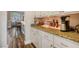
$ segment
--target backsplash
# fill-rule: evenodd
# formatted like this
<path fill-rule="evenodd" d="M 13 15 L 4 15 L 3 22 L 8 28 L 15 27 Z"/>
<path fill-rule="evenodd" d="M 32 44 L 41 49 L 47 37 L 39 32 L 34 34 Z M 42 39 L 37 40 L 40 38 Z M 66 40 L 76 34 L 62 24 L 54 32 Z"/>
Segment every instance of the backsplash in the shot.
<path fill-rule="evenodd" d="M 35 18 L 35 24 L 40 25 L 51 26 L 49 27 L 58 28 L 59 30 L 60 26 L 60 17 L 58 16 L 49 16 L 49 17 L 37 18 Z"/>
<path fill-rule="evenodd" d="M 61 16 L 50 16 L 48 17 L 36 18 L 35 19 L 35 24 L 40 25 L 48 25 L 54 28 L 56 28 L 60 29 L 61 27 Z M 70 16 L 69 22 L 70 20 L 69 26 L 71 27 L 75 27 L 78 23 L 79 25 L 79 13 L 77 14 L 72 14 L 67 16 Z"/>

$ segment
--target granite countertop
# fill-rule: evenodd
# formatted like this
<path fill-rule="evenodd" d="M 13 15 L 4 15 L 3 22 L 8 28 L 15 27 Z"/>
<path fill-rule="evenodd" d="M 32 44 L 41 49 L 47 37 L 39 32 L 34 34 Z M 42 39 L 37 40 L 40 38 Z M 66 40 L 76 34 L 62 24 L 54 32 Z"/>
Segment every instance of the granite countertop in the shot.
<path fill-rule="evenodd" d="M 70 31 L 72 32 L 61 32 L 60 30 L 56 29 L 45 28 L 45 27 L 35 25 L 31 27 L 41 30 L 45 32 L 49 32 L 48 33 L 57 35 L 63 37 L 67 39 L 72 40 L 79 43 L 79 34 L 75 32 Z"/>

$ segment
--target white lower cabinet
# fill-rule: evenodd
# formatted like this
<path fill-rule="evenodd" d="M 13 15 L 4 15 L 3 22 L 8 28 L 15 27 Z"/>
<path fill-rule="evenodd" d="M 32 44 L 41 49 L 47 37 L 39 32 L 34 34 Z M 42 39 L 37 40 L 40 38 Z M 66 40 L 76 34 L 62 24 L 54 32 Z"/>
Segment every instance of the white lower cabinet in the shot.
<path fill-rule="evenodd" d="M 54 36 L 54 47 L 61 48 L 79 48 L 79 43 L 77 43 L 68 39 L 55 35 Z"/>
<path fill-rule="evenodd" d="M 48 39 L 43 39 L 42 42 L 42 48 L 53 48 L 53 41 L 47 40 Z"/>
<path fill-rule="evenodd" d="M 53 46 L 53 35 L 42 31 L 41 33 L 42 35 L 42 48 L 52 48 Z"/>
<path fill-rule="evenodd" d="M 40 30 L 38 30 L 34 28 L 32 28 L 31 31 L 31 40 L 34 45 L 38 48 L 49 48 L 53 47 L 53 35 L 42 31 Z"/>
<path fill-rule="evenodd" d="M 38 48 L 54 48 L 52 47 L 61 48 L 79 48 L 79 43 L 73 41 L 59 36 L 57 35 L 51 34 L 37 29 L 33 28 L 31 30 L 31 39 L 33 44 Z"/>
<path fill-rule="evenodd" d="M 56 35 L 54 35 L 54 47 L 58 48 L 67 47 L 64 43 L 64 42 L 61 41 L 64 39 Z"/>
<path fill-rule="evenodd" d="M 38 41 L 39 35 L 38 36 L 39 32 L 37 29 L 32 28 L 31 31 L 31 40 L 33 44 L 37 47 L 39 47 L 39 39 Z"/>

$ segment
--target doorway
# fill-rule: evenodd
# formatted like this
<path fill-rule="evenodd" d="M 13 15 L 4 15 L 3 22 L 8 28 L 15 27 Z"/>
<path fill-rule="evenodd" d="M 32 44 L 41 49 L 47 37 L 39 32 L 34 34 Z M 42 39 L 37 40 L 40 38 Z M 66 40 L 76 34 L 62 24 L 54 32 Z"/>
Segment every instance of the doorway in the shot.
<path fill-rule="evenodd" d="M 8 47 L 11 48 L 24 48 L 25 43 L 24 45 L 25 36 L 24 23 L 23 25 L 24 19 L 24 12 L 22 11 L 8 11 L 7 16 L 7 20 L 8 18 L 7 23 L 7 33 L 8 31 L 7 39 Z"/>

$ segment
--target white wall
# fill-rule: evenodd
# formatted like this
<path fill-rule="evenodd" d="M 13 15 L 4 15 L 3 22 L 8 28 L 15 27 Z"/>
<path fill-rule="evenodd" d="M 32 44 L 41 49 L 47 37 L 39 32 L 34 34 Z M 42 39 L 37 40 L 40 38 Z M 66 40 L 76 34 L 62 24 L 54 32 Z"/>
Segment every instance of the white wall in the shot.
<path fill-rule="evenodd" d="M 25 28 L 25 44 L 27 44 L 31 43 L 30 35 L 31 37 L 30 33 L 31 34 L 30 32 L 31 28 L 32 21 L 33 23 L 34 16 L 34 12 L 32 11 L 26 11 L 24 12 L 24 16 Z"/>
<path fill-rule="evenodd" d="M 79 24 L 79 12 L 78 14 L 74 14 L 70 15 L 70 26 L 77 26 L 75 25 Z"/>
<path fill-rule="evenodd" d="M 1 18 L 0 21 L 0 47 L 2 47 L 1 40 Z M 0 19 L 1 17 L 1 11 L 0 13 Z"/>
<path fill-rule="evenodd" d="M 7 12 L 5 11 L 0 11 L 0 45 L 1 43 L 0 47 L 8 47 L 7 42 Z"/>

